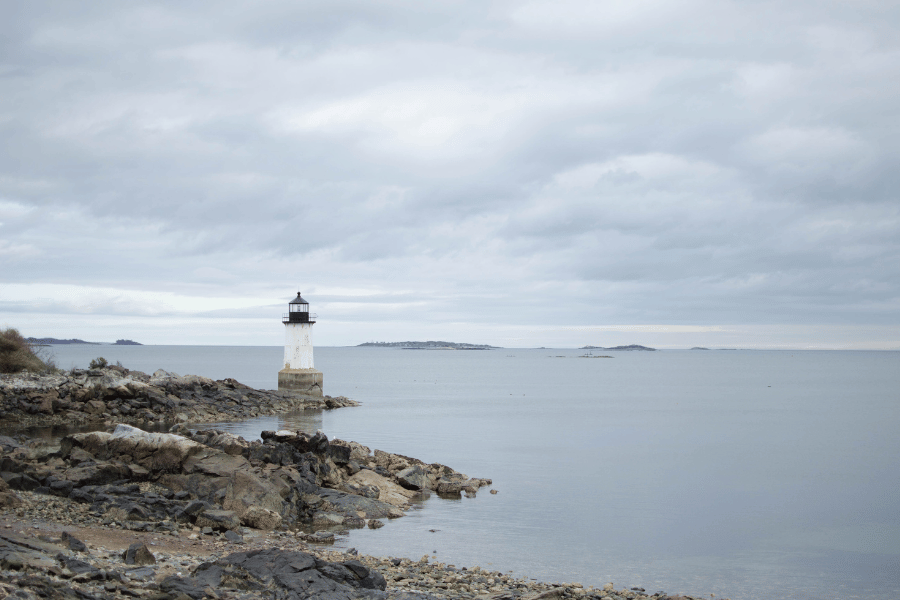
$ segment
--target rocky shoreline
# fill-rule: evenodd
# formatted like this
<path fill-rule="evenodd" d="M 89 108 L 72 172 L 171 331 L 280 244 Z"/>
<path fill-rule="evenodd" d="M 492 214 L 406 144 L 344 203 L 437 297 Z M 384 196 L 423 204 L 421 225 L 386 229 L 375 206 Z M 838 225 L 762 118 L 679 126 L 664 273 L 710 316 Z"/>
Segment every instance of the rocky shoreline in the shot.
<path fill-rule="evenodd" d="M 232 379 L 214 380 L 194 375 L 181 376 L 159 369 L 151 375 L 117 366 L 109 366 L 101 369 L 74 369 L 69 372 L 39 375 L 25 372 L 13 375 L 0 375 L 0 424 L 12 424 L 18 427 L 37 426 L 126 423 L 141 427 L 180 423 L 207 423 L 245 419 L 303 409 L 330 409 L 359 405 L 346 397 L 309 396 L 287 391 L 254 389 Z"/>
<path fill-rule="evenodd" d="M 9 424 L 96 423 L 98 431 L 68 434 L 55 444 L 19 436 L 0 436 L 0 597 L 81 599 L 150 598 L 155 600 L 217 598 L 425 599 L 595 599 L 690 598 L 635 589 L 585 588 L 578 584 L 546 584 L 473 567 L 446 565 L 427 555 L 419 559 L 361 556 L 351 549 L 343 552 L 330 549 L 335 536 L 359 527 L 379 528 L 388 519 L 401 517 L 412 501 L 433 494 L 452 497 L 474 495 L 491 480 L 469 477 L 446 466 L 368 448 L 360 444 L 301 432 L 263 432 L 262 441 L 251 441 L 216 430 L 192 431 L 186 423 L 232 420 L 306 407 L 326 408 L 329 401 L 251 389 L 231 380 L 218 381 L 157 371 L 151 376 L 115 367 L 60 375 L 3 377 L 0 383 L 0 415 Z M 148 432 L 128 424 L 174 423 L 169 433 Z M 346 399 L 332 399 L 335 407 L 354 405 Z"/>

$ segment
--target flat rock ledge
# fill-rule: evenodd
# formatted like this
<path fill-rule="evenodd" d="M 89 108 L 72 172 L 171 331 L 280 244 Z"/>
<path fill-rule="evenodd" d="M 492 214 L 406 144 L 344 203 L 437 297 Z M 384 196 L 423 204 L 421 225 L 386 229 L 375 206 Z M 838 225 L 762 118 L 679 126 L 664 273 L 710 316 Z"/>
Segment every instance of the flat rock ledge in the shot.
<path fill-rule="evenodd" d="M 312 397 L 288 391 L 254 389 L 232 379 L 214 380 L 194 375 L 181 376 L 160 369 L 150 375 L 116 366 L 100 369 L 76 369 L 65 373 L 0 375 L 0 420 L 20 426 L 31 425 L 75 425 L 99 422 L 109 424 L 121 422 L 139 426 L 158 423 L 215 422 L 244 419 L 296 410 L 317 408 L 326 409 L 359 405 L 346 397 Z"/>
<path fill-rule="evenodd" d="M 401 517 L 413 499 L 424 498 L 433 491 L 443 496 L 474 495 L 480 487 L 490 484 L 490 479 L 471 478 L 443 465 L 371 449 L 358 443 L 327 439 L 326 434 L 283 431 L 262 433 L 263 441 L 249 442 L 241 437 L 216 430 L 191 431 L 184 425 L 173 426 L 174 433 L 150 433 L 122 423 L 112 433 L 99 431 L 66 435 L 56 447 L 0 436 L 0 501 L 16 502 L 9 494 L 19 490 L 66 498 L 90 507 L 91 513 L 109 522 L 121 522 L 138 531 L 176 531 L 185 525 L 218 532 L 237 531 L 242 527 L 261 529 L 303 528 L 309 532 L 365 527 L 368 521 Z"/>

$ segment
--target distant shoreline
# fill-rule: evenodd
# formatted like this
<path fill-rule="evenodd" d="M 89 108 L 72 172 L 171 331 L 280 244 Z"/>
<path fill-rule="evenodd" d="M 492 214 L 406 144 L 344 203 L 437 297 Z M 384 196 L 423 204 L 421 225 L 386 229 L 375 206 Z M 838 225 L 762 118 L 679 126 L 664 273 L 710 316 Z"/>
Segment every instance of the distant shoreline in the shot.
<path fill-rule="evenodd" d="M 59 345 L 116 345 L 120 346 L 127 345 L 140 346 L 144 344 L 127 339 L 120 339 L 115 342 L 91 342 L 75 338 L 69 339 L 59 339 L 50 337 L 44 338 L 38 338 L 28 337 L 25 342 L 34 345 L 44 346 Z"/>
<path fill-rule="evenodd" d="M 501 348 L 483 344 L 460 343 L 441 341 L 407 341 L 403 342 L 368 342 L 356 345 L 356 347 L 376 347 L 427 350 L 433 349 L 454 350 L 482 350 L 499 349 Z"/>
<path fill-rule="evenodd" d="M 594 350 L 617 351 L 657 351 L 657 349 L 640 345 L 636 345 L 631 345 L 611 347 L 585 346 L 578 349 L 582 350 Z"/>

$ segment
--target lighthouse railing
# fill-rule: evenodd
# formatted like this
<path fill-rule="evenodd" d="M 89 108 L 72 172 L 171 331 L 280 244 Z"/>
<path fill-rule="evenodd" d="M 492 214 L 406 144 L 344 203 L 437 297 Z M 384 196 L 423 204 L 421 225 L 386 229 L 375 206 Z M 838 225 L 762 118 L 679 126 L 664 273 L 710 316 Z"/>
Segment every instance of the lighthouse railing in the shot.
<path fill-rule="evenodd" d="M 291 313 L 283 313 L 283 323 L 288 323 L 292 322 L 297 323 L 313 322 L 317 318 L 317 314 L 313 313 L 299 312 L 293 312 Z M 301 315 L 306 318 L 302 320 Z"/>

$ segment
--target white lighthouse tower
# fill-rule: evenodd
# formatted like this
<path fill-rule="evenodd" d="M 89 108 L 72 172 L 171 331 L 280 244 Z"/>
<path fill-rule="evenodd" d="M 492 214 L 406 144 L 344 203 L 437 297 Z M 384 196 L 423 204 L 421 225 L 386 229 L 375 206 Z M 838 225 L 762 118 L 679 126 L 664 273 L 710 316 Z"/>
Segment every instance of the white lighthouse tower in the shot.
<path fill-rule="evenodd" d="M 283 315 L 283 321 L 285 328 L 284 368 L 278 373 L 278 389 L 292 391 L 307 395 L 318 396 L 323 396 L 323 373 L 314 369 L 313 354 L 313 348 L 311 340 L 311 330 L 317 316 L 309 313 L 309 304 L 299 293 L 289 304 L 289 312 Z"/>

